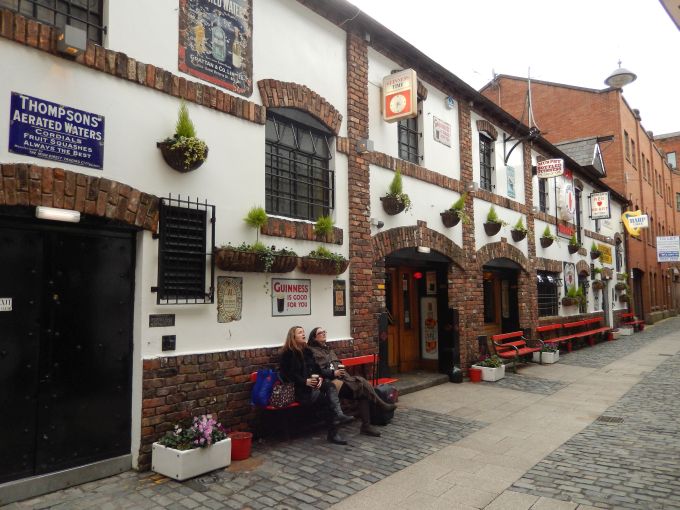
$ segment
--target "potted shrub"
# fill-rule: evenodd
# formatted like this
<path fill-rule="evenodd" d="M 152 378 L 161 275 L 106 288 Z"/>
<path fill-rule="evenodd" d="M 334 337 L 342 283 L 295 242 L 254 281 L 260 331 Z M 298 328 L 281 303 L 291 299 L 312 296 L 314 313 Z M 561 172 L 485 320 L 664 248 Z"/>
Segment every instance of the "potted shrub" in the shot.
<path fill-rule="evenodd" d="M 332 242 L 332 236 L 334 224 L 334 220 L 329 216 L 320 216 L 317 220 L 314 226 L 314 232 L 317 240 L 323 240 L 327 242 Z"/>
<path fill-rule="evenodd" d="M 252 244 L 243 243 L 236 248 L 229 245 L 223 246 L 216 250 L 215 264 L 221 269 L 227 271 L 287 273 L 294 270 L 298 262 L 297 254 L 291 250 L 285 249 L 277 250 L 275 246 L 268 247 L 259 241 L 259 233 L 262 226 L 266 225 L 268 218 L 264 208 L 255 206 L 250 209 L 244 220 L 248 225 L 256 230 L 256 242 Z"/>
<path fill-rule="evenodd" d="M 504 378 L 505 374 L 505 366 L 499 356 L 495 355 L 487 358 L 473 366 L 482 370 L 482 380 L 493 382 Z"/>
<path fill-rule="evenodd" d="M 593 281 L 592 286 L 593 290 L 601 290 L 605 288 L 605 284 L 603 281 L 596 279 L 597 280 Z"/>
<path fill-rule="evenodd" d="M 542 364 L 552 364 L 556 363 L 559 359 L 559 349 L 558 344 L 554 343 L 545 343 L 541 350 L 541 351 L 532 353 L 533 361 Z"/>
<path fill-rule="evenodd" d="M 575 234 L 572 234 L 568 244 L 568 250 L 570 254 L 573 254 L 578 252 L 581 246 L 581 242 L 580 244 L 577 239 Z"/>
<path fill-rule="evenodd" d="M 592 260 L 595 260 L 600 257 L 601 253 L 598 248 L 595 242 L 593 241 L 590 248 L 590 256 Z"/>
<path fill-rule="evenodd" d="M 547 224 L 544 230 L 540 239 L 540 243 L 542 248 L 546 248 L 552 245 L 555 239 L 555 237 L 552 233 L 549 226 Z"/>
<path fill-rule="evenodd" d="M 619 297 L 619 302 L 624 303 L 628 303 L 630 302 L 630 298 L 628 294 L 620 294 Z"/>
<path fill-rule="evenodd" d="M 618 281 L 615 285 L 615 287 L 616 291 L 620 291 L 619 292 L 628 290 L 628 286 L 627 283 L 620 281 Z"/>
<path fill-rule="evenodd" d="M 568 290 L 566 295 L 562 299 L 562 306 L 572 306 L 580 304 L 581 299 L 582 295 L 582 291 L 579 287 L 575 286 L 571 286 Z"/>
<path fill-rule="evenodd" d="M 403 192 L 403 188 L 402 177 L 400 171 L 397 171 L 389 187 L 389 190 L 386 196 L 379 198 L 382 202 L 383 208 L 388 215 L 395 215 L 400 213 L 403 211 L 408 211 L 411 207 L 411 201 L 408 195 Z"/>
<path fill-rule="evenodd" d="M 180 481 L 197 476 L 204 473 L 228 466 L 231 462 L 231 440 L 228 436 L 226 430 L 208 414 L 193 418 L 193 422 L 189 427 L 184 427 L 178 424 L 157 442 L 152 444 L 152 470 L 166 476 Z"/>
<path fill-rule="evenodd" d="M 201 166 L 207 157 L 208 153 L 208 148 L 204 141 L 197 138 L 194 125 L 190 118 L 186 104 L 181 101 L 174 135 L 156 144 L 166 162 L 171 168 L 181 172 L 188 172 Z"/>
<path fill-rule="evenodd" d="M 485 231 L 488 236 L 492 236 L 497 235 L 503 225 L 507 225 L 507 223 L 501 220 L 498 216 L 494 206 L 492 205 L 487 215 L 487 221 L 483 224 Z"/>
<path fill-rule="evenodd" d="M 525 226 L 523 222 L 523 217 L 522 219 L 521 215 L 517 222 L 511 230 L 511 235 L 514 242 L 520 242 L 526 237 L 528 230 Z"/>
<path fill-rule="evenodd" d="M 623 273 L 617 273 L 617 280 L 626 282 L 628 278 L 628 274 L 625 272 L 621 272 Z"/>
<path fill-rule="evenodd" d="M 470 223 L 470 219 L 464 209 L 465 205 L 466 195 L 465 193 L 460 196 L 458 200 L 452 204 L 451 208 L 440 213 L 443 224 L 448 228 L 454 227 L 462 220 L 464 224 Z"/>
<path fill-rule="evenodd" d="M 601 280 L 602 278 L 602 268 L 600 267 L 597 267 L 593 268 L 593 275 L 595 280 Z"/>
<path fill-rule="evenodd" d="M 312 274 L 320 274 L 337 275 L 345 272 L 350 262 L 341 255 L 331 252 L 324 247 L 320 247 L 306 255 L 300 258 L 300 270 L 305 273 Z"/>

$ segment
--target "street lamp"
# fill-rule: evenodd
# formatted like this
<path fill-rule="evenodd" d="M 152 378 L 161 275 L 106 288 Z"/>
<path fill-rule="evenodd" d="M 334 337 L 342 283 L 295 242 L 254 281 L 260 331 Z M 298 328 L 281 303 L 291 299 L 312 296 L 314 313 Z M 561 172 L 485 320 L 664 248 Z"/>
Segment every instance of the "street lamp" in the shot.
<path fill-rule="evenodd" d="M 619 59 L 618 63 L 619 67 L 612 72 L 606 79 L 604 83 L 612 88 L 620 88 L 631 83 L 636 80 L 637 76 L 632 72 L 626 69 L 621 67 L 621 62 Z"/>

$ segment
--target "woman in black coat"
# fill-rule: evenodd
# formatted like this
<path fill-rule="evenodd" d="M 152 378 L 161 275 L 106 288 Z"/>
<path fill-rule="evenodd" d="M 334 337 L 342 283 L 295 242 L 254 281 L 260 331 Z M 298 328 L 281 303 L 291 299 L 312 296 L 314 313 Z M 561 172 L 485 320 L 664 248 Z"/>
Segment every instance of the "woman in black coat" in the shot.
<path fill-rule="evenodd" d="M 348 375 L 344 370 L 338 369 L 340 362 L 336 354 L 326 343 L 327 334 L 326 330 L 320 327 L 316 327 L 310 332 L 308 346 L 312 353 L 316 362 L 330 379 L 338 390 L 340 397 L 358 401 L 359 415 L 362 422 L 360 433 L 376 437 L 380 436 L 380 432 L 370 424 L 370 403 L 373 403 L 387 411 L 394 410 L 397 405 L 385 402 L 376 394 L 372 385 L 364 377 Z"/>
<path fill-rule="evenodd" d="M 307 346 L 304 329 L 299 326 L 293 326 L 289 331 L 281 353 L 280 370 L 283 379 L 294 384 L 297 401 L 304 405 L 318 403 L 328 408 L 332 416 L 329 424 L 328 441 L 337 444 L 347 444 L 346 440 L 338 433 L 338 425 L 352 421 L 352 417 L 346 416 L 341 410 L 337 389 L 330 381 L 333 376 L 332 371 L 320 367 L 316 362 L 313 354 Z"/>

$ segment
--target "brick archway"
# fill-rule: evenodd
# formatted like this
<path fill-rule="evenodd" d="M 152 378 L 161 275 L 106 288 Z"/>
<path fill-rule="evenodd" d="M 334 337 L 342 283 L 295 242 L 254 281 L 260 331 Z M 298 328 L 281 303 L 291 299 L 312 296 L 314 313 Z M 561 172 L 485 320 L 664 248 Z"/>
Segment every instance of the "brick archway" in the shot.
<path fill-rule="evenodd" d="M 326 126 L 337 136 L 342 122 L 342 115 L 333 105 L 324 98 L 304 85 L 300 85 L 292 82 L 284 82 L 272 79 L 264 79 L 257 82 L 264 107 L 287 107 L 300 109 L 312 115 Z"/>
<path fill-rule="evenodd" d="M 576 265 L 577 274 L 580 275 L 590 275 L 590 266 L 586 261 L 582 260 L 580 260 Z"/>
<path fill-rule="evenodd" d="M 62 169 L 23 164 L 2 164 L 0 176 L 0 206 L 46 206 L 77 211 L 87 215 L 106 218 L 155 232 L 158 227 L 160 199 L 153 195 L 142 192 L 125 184 L 100 177 L 91 176 Z"/>
<path fill-rule="evenodd" d="M 449 238 L 438 232 L 428 228 L 422 224 L 417 226 L 399 227 L 390 229 L 379 233 L 372 238 L 373 256 L 374 263 L 380 261 L 389 254 L 401 249 L 408 248 L 414 248 L 420 246 L 427 246 L 450 259 L 455 264 L 462 269 L 464 261 L 464 251 Z"/>
<path fill-rule="evenodd" d="M 524 273 L 528 273 L 529 262 L 522 252 L 516 248 L 504 242 L 497 242 L 495 243 L 490 243 L 484 246 L 477 251 L 476 258 L 479 270 L 490 261 L 499 258 L 505 258 L 511 260 L 520 266 Z"/>

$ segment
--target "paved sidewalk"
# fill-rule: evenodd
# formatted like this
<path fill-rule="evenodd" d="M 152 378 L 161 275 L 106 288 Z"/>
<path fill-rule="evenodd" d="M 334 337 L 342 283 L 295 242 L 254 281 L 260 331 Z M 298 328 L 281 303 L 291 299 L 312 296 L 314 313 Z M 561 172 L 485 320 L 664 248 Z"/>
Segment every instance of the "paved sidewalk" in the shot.
<path fill-rule="evenodd" d="M 557 365 L 526 365 L 497 383 L 445 384 L 403 396 L 392 424 L 382 429 L 383 438 L 371 438 L 357 434 L 358 424 L 345 426 L 350 443 L 346 448 L 327 444 L 322 429 L 289 442 L 263 442 L 255 446 L 252 458 L 182 484 L 152 473 L 127 473 L 7 506 L 2 510 L 37 509 L 185 509 L 212 508 L 256 509 L 263 508 L 294 509 L 334 508 L 339 510 L 421 508 L 512 510 L 516 509 L 587 509 L 597 508 L 680 509 L 680 405 L 675 397 L 680 379 L 680 319 L 674 317 L 633 336 L 564 354 Z"/>

